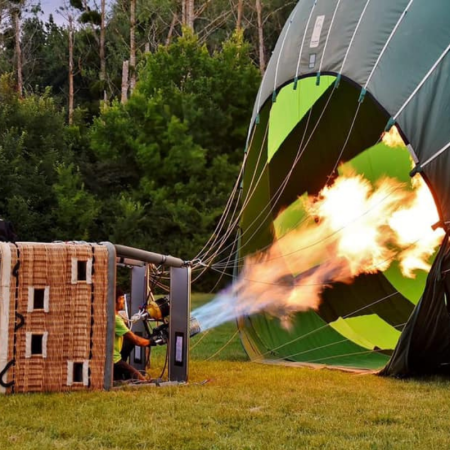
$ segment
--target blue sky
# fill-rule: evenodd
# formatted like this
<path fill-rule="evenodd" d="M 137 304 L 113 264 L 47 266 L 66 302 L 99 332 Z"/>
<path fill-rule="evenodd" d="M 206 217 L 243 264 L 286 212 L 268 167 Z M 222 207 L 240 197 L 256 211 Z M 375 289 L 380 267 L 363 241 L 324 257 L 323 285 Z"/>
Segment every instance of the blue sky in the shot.
<path fill-rule="evenodd" d="M 53 14 L 54 19 L 56 23 L 61 24 L 65 23 L 64 19 L 61 15 L 56 13 L 59 7 L 64 5 L 64 0 L 40 0 L 42 10 L 44 11 L 44 15 L 40 18 L 45 21 L 48 18 L 49 14 Z M 108 0 L 106 0 L 107 5 L 112 3 Z M 91 1 L 90 3 L 91 5 L 95 2 Z M 69 0 L 65 1 L 68 5 Z M 98 0 L 98 5 L 101 2 Z"/>
<path fill-rule="evenodd" d="M 44 14 L 42 18 L 45 20 L 48 18 L 49 14 L 53 14 L 54 18 L 57 23 L 61 23 L 63 21 L 62 17 L 58 14 L 54 13 L 59 7 L 63 5 L 63 0 L 41 0 L 41 5 L 42 9 L 44 12 Z"/>

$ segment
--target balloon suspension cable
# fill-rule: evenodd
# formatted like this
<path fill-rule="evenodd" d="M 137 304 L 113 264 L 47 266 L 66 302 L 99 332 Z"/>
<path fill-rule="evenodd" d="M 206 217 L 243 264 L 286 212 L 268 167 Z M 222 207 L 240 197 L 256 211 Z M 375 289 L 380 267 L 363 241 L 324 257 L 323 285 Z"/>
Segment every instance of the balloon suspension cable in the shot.
<path fill-rule="evenodd" d="M 303 335 L 293 339 L 290 341 L 282 344 L 261 354 L 259 358 L 251 361 L 254 362 L 258 362 L 263 360 L 265 356 L 269 355 L 278 350 L 294 343 L 302 340 L 313 335 L 318 332 L 322 331 L 330 326 L 329 322 L 324 325 Z M 380 303 L 400 293 L 396 291 L 392 293 L 377 300 L 342 317 L 343 320 L 353 315 L 370 307 Z"/>
<path fill-rule="evenodd" d="M 350 338 L 346 338 L 332 343 L 327 344 L 307 350 L 299 352 L 271 360 L 271 362 L 279 362 L 298 356 L 325 348 L 327 348 L 346 342 L 352 342 Z M 393 326 L 393 328 L 401 328 L 405 326 L 407 322 Z M 309 363 L 314 362 L 311 360 L 306 360 L 300 362 Z M 348 356 L 351 354 L 344 354 L 339 356 L 343 357 Z M 377 350 L 373 349 L 369 352 L 377 352 Z M 252 360 L 252 362 L 257 362 L 259 361 Z M 366 353 L 365 351 L 360 353 Z"/>
<path fill-rule="evenodd" d="M 273 211 L 277 201 L 281 196 L 296 166 L 301 159 L 307 147 L 319 125 L 335 91 L 335 87 L 334 86 L 328 98 L 326 103 L 322 109 L 321 113 L 313 128 L 308 136 L 307 141 L 303 147 L 303 142 L 307 132 L 312 112 L 312 108 L 310 109 L 304 132 L 294 161 L 290 170 L 281 184 L 275 193 L 276 200 L 271 204 L 270 202 L 265 205 L 257 216 L 248 227 L 247 230 L 250 230 L 253 224 L 257 222 L 270 205 L 271 207 L 265 217 L 260 222 L 259 226 L 255 229 L 250 237 L 243 246 L 249 243 L 261 228 L 263 225 L 265 220 Z M 247 205 L 243 205 L 240 216 L 241 215 Z M 217 255 L 222 253 L 230 247 L 228 246 L 219 253 Z M 248 231 L 244 231 L 241 235 L 242 238 Z M 264 248 L 270 248 L 271 243 Z M 251 196 L 253 195 L 256 189 L 256 187 L 251 194 Z M 223 263 L 223 260 L 218 262 Z M 243 260 L 244 258 L 239 259 Z"/>
<path fill-rule="evenodd" d="M 275 257 L 268 259 L 263 262 L 265 262 L 285 257 L 303 250 L 308 249 L 323 242 L 344 230 L 355 222 L 369 213 L 374 209 L 379 206 L 385 201 L 390 198 L 391 195 L 400 188 L 396 187 L 397 188 L 392 189 L 390 193 L 383 198 L 376 204 L 371 207 L 339 229 L 315 242 L 306 246 L 300 248 L 288 253 Z M 291 233 L 295 231 L 296 227 L 297 227 L 306 221 L 308 218 L 304 216 L 293 228 L 289 230 L 278 238 L 278 241 Z M 271 243 L 254 253 L 259 253 L 264 250 L 268 249 L 273 244 Z M 227 266 L 221 265 L 221 261 L 213 265 L 213 266 L 217 268 L 223 268 Z M 236 261 L 241 262 L 245 260 L 245 257 Z M 250 263 L 250 265 L 257 265 L 262 263 Z M 243 267 L 245 264 L 239 264 L 238 267 Z M 341 158 L 343 153 L 342 149 L 339 157 Z M 380 140 L 378 138 L 377 144 Z M 336 168 L 337 164 L 336 162 L 335 166 Z M 329 178 L 332 176 L 330 174 Z"/>
<path fill-rule="evenodd" d="M 227 342 L 217 351 L 212 355 L 205 360 L 208 361 L 209 361 L 220 354 L 235 338 L 238 334 L 239 333 L 239 329 L 238 328 L 235 332 Z"/>
<path fill-rule="evenodd" d="M 346 140 L 342 148 L 335 164 L 332 171 L 328 177 L 330 181 L 333 177 L 333 173 L 335 173 L 340 161 L 341 160 L 356 122 L 356 119 L 361 105 L 359 102 L 348 133 L 347 134 Z M 307 217 L 304 217 L 292 228 L 288 230 L 277 238 L 279 240 L 293 232 L 296 228 L 307 220 Z M 258 253 L 267 249 L 271 247 L 272 243 L 271 243 L 254 253 Z M 215 264 L 215 267 L 223 267 L 223 260 Z M 382 132 L 380 136 L 375 143 L 374 146 L 380 143 L 382 138 Z M 236 260 L 236 263 L 245 261 L 245 256 Z M 259 229 L 259 228 L 253 233 L 252 237 L 254 236 Z M 236 266 L 239 267 L 243 267 L 243 263 Z M 307 145 L 309 141 L 305 144 Z M 246 241 L 249 242 L 250 240 Z"/>
<path fill-rule="evenodd" d="M 244 154 L 244 159 L 235 184 L 227 202 L 226 207 L 216 228 L 202 249 L 197 255 L 194 259 L 204 259 L 205 255 L 204 253 L 205 249 L 209 246 L 208 250 L 215 245 L 218 237 L 225 223 L 230 209 L 233 202 L 232 201 L 236 194 L 236 192 L 239 192 L 237 201 L 238 203 L 241 193 L 240 186 L 242 182 L 242 178 L 253 142 L 254 136 L 256 132 L 256 127 L 253 127 L 250 137 L 249 141 L 249 145 L 246 145 L 246 150 Z M 210 243 L 214 236 L 214 240 L 210 245 Z M 232 217 L 234 216 L 235 211 L 234 209 Z M 230 223 L 232 220 L 230 218 Z"/>
<path fill-rule="evenodd" d="M 377 59 L 365 85 L 363 91 L 365 91 L 371 79 L 371 77 L 375 69 L 382 57 L 390 41 L 397 30 L 407 11 L 409 7 L 413 0 L 410 0 L 400 18 L 391 33 L 381 52 Z M 362 18 L 366 10 L 370 0 L 368 0 L 366 4 L 360 17 L 354 32 L 345 56 L 343 64 L 344 65 L 346 57 L 347 57 L 356 32 L 359 27 Z M 333 170 L 331 175 L 335 172 L 340 159 L 348 141 L 349 136 L 356 120 L 357 113 L 358 113 L 361 102 L 359 100 L 357 111 L 354 118 L 349 134 L 336 164 Z M 299 60 L 300 61 L 301 54 L 300 53 Z M 336 13 L 337 6 L 334 12 Z M 250 243 L 250 240 L 246 241 Z M 314 5 L 311 13 L 314 8 Z M 341 71 L 342 72 L 343 65 Z"/>
<path fill-rule="evenodd" d="M 237 203 L 228 227 L 223 237 L 219 240 L 219 244 L 217 249 L 212 258 L 211 257 L 207 258 L 210 260 L 218 256 L 217 255 L 220 249 L 226 242 L 226 241 L 233 231 L 237 227 L 240 220 L 243 212 L 247 206 L 251 199 L 262 178 L 265 169 L 267 165 L 267 161 L 262 169 L 257 181 L 254 187 L 253 186 L 256 174 L 256 170 L 252 175 L 249 186 L 249 193 L 243 201 L 241 209 L 236 218 L 234 218 L 235 213 L 237 209 L 238 204 Z M 263 153 L 262 149 L 265 144 L 268 134 L 269 121 L 267 121 L 263 139 L 257 159 L 256 166 L 258 166 L 261 157 Z M 239 192 L 239 198 L 241 193 L 241 189 Z M 206 255 L 204 255 L 202 259 L 205 259 Z M 210 249 L 205 253 L 208 254 Z"/>

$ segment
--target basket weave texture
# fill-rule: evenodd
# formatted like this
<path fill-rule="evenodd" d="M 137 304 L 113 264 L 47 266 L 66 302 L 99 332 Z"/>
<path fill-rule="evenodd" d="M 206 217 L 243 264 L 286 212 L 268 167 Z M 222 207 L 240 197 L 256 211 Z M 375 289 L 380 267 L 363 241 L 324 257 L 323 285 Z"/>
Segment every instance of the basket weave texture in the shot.
<path fill-rule="evenodd" d="M 10 245 L 12 271 L 19 259 L 20 266 L 17 272 L 18 278 L 11 275 L 9 307 L 8 360 L 15 359 L 15 365 L 8 370 L 7 381 L 14 381 L 14 386 L 7 389 L 7 392 L 69 391 L 91 389 L 103 389 L 106 352 L 108 253 L 106 247 L 97 244 L 75 243 L 18 243 Z M 72 283 L 73 258 L 82 263 L 92 259 L 92 282 L 84 280 Z M 83 363 L 89 363 L 88 379 L 68 384 L 68 361 Z M 29 311 L 29 287 L 38 290 L 48 290 L 48 312 L 41 308 Z M 27 337 L 29 333 L 46 336 L 46 354 L 32 354 L 27 358 Z M 15 331 L 17 320 L 15 311 L 24 318 L 24 325 Z"/>

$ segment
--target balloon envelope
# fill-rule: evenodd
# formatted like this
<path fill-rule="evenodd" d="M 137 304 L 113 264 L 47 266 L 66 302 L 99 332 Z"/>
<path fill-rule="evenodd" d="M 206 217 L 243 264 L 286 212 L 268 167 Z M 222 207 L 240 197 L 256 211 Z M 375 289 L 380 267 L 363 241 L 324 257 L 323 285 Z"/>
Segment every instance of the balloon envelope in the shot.
<path fill-rule="evenodd" d="M 450 144 L 450 84 L 447 77 L 450 72 L 450 30 L 447 24 L 450 19 L 450 2 L 437 1 L 431 5 L 415 1 L 326 1 L 300 0 L 285 25 L 263 79 L 256 101 L 249 134 L 243 185 L 244 209 L 241 224 L 239 259 L 263 250 L 296 228 L 306 215 L 298 198 L 317 195 L 344 164 L 376 185 L 384 176 L 409 184 L 412 165 L 417 166 L 432 191 L 443 222 L 448 221 L 450 214 L 449 192 Z M 415 278 L 404 278 L 397 263 L 393 263 L 387 271 L 360 275 L 350 284 L 340 282 L 324 289 L 319 309 L 296 314 L 287 329 L 279 320 L 265 314 L 241 317 L 239 323 L 244 347 L 253 360 L 285 363 L 318 364 L 353 369 L 381 369 L 388 363 L 407 323 L 420 299 L 426 284 L 426 272 L 418 271 Z M 393 149 L 381 142 L 382 132 L 396 123 L 407 146 Z M 286 254 L 300 249 L 284 248 Z M 289 267 L 293 277 L 297 268 Z"/>

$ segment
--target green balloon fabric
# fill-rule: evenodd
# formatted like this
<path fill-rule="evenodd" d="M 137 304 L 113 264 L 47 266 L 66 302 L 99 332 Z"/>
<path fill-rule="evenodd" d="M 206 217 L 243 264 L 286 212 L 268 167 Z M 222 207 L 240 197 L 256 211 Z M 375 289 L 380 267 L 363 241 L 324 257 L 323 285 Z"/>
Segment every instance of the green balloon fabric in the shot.
<path fill-rule="evenodd" d="M 389 177 L 408 184 L 413 166 L 422 174 L 433 194 L 443 223 L 450 222 L 450 178 L 447 174 L 450 166 L 450 86 L 448 79 L 450 60 L 450 2 L 438 0 L 431 5 L 412 0 L 299 0 L 281 34 L 260 86 L 249 131 L 246 162 L 242 184 L 245 203 L 241 223 L 238 261 L 270 246 L 273 241 L 294 230 L 304 217 L 299 197 L 318 194 L 342 164 L 375 184 L 381 177 Z M 389 362 L 402 339 L 402 333 L 417 313 L 427 281 L 427 274 L 420 271 L 414 279 L 403 277 L 398 264 L 394 263 L 384 272 L 360 275 L 350 284 L 338 283 L 325 289 L 319 309 L 296 314 L 288 330 L 278 320 L 263 314 L 240 318 L 238 322 L 244 346 L 252 360 L 271 363 L 324 365 L 352 370 L 380 370 Z M 407 146 L 394 149 L 382 144 L 380 136 L 393 125 L 397 125 Z M 450 361 L 450 336 L 445 348 L 434 368 Z M 406 364 L 388 374 L 407 373 Z"/>

